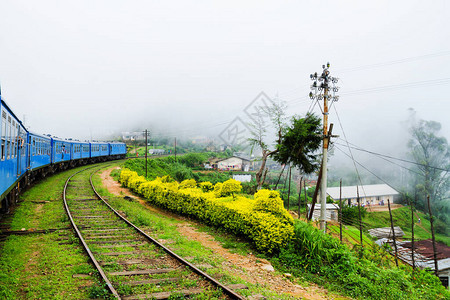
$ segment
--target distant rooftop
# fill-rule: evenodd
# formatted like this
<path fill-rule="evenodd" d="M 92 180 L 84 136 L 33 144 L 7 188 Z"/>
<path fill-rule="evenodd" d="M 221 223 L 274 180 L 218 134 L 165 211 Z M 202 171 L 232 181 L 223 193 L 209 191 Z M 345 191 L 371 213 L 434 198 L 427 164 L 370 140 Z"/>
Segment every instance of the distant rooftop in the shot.
<path fill-rule="evenodd" d="M 368 185 L 358 186 L 359 192 L 360 197 L 372 197 L 379 196 L 396 195 L 400 194 L 394 189 L 386 184 L 377 184 L 375 185 Z M 342 186 L 342 198 L 344 199 L 357 198 L 357 186 Z M 339 199 L 340 195 L 340 187 L 328 187 L 327 190 L 327 194 L 334 199 Z"/>

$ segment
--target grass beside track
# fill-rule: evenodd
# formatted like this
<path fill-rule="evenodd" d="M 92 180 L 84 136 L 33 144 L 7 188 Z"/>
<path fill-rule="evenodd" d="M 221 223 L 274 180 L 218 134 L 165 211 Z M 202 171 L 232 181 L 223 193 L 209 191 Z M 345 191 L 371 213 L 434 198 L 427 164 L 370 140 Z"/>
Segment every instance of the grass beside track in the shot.
<path fill-rule="evenodd" d="M 65 181 L 69 175 L 86 167 L 81 167 L 53 175 L 40 181 L 21 195 L 21 200 L 13 216 L 10 230 L 31 230 L 60 229 L 54 232 L 23 235 L 10 235 L 0 246 L 0 299 L 87 299 L 91 298 L 104 299 L 109 297 L 108 293 L 74 233 L 70 228 L 70 223 L 63 206 L 62 191 Z M 94 183 L 100 193 L 108 198 L 111 205 L 126 214 L 129 219 L 144 230 L 151 231 L 151 235 L 168 244 L 172 250 L 196 265 L 205 265 L 200 268 L 224 284 L 243 283 L 250 289 L 238 291 L 243 296 L 259 294 L 269 299 L 295 299 L 288 295 L 280 295 L 270 290 L 270 286 L 263 286 L 247 282 L 240 278 L 235 271 L 248 272 L 229 264 L 225 259 L 210 249 L 202 246 L 199 242 L 191 240 L 178 232 L 177 227 L 182 221 L 175 217 L 165 216 L 150 210 L 137 202 L 124 200 L 123 198 L 109 194 L 102 184 L 99 176 L 93 176 Z M 252 252 L 247 243 L 238 241 L 232 236 L 206 226 L 198 225 L 198 230 L 210 233 L 227 248 L 233 252 L 244 254 Z M 197 299 L 211 299 L 211 293 L 206 296 L 199 295 Z M 222 267 L 223 263 L 229 266 L 227 270 Z M 113 162 L 118 166 L 124 162 Z"/>
<path fill-rule="evenodd" d="M 194 241 L 180 234 L 177 228 L 183 222 L 178 218 L 163 215 L 155 211 L 150 210 L 137 201 L 128 201 L 121 197 L 109 193 L 106 188 L 102 187 L 100 176 L 93 176 L 93 182 L 98 192 L 108 200 L 109 204 L 119 211 L 125 213 L 127 218 L 142 229 L 151 233 L 153 237 L 165 243 L 174 252 L 188 260 L 195 265 L 210 265 L 207 267 L 199 267 L 204 271 L 214 278 L 219 278 L 220 282 L 226 285 L 240 283 L 244 284 L 250 289 L 237 291 L 243 296 L 247 296 L 259 294 L 269 299 L 296 299 L 293 296 L 280 294 L 270 290 L 268 286 L 263 286 L 246 282 L 237 275 L 238 267 L 232 266 L 222 257 L 210 249 L 203 246 L 200 242 Z M 224 233 L 217 229 L 205 225 L 192 223 L 196 230 L 208 233 L 213 236 L 215 240 L 220 242 L 224 248 L 226 248 L 232 252 L 244 255 L 251 253 L 255 254 L 246 242 L 241 242 L 234 236 Z M 227 271 L 223 268 L 224 263 L 232 268 Z M 112 175 L 118 176 L 118 173 L 113 171 Z"/>
<path fill-rule="evenodd" d="M 22 202 L 18 205 L 11 222 L 11 230 L 39 230 L 60 229 L 50 233 L 36 233 L 25 235 L 10 235 L 0 247 L 0 299 L 82 299 L 105 296 L 106 291 L 100 281 L 97 273 L 90 263 L 82 248 L 70 227 L 70 223 L 64 209 L 62 198 L 62 191 L 64 183 L 68 176 L 76 171 L 87 167 L 86 166 L 62 172 L 42 180 L 22 194 L 20 198 Z"/>

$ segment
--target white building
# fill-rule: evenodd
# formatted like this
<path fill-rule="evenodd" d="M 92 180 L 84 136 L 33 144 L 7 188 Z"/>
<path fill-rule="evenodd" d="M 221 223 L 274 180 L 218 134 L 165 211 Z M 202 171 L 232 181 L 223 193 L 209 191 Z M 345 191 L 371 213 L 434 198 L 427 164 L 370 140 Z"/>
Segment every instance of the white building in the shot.
<path fill-rule="evenodd" d="M 217 161 L 217 168 L 220 170 L 224 170 L 243 171 L 249 171 L 250 167 L 250 160 L 242 157 L 235 156 L 231 156 L 231 157 Z"/>
<path fill-rule="evenodd" d="M 392 202 L 399 196 L 398 192 L 387 184 L 377 184 L 375 185 L 368 185 L 358 186 L 359 194 L 360 201 L 361 205 L 387 205 L 387 201 L 388 199 Z M 343 202 L 350 206 L 351 205 L 357 205 L 357 186 L 342 186 L 342 195 L 340 192 L 340 187 L 331 187 L 327 188 L 327 194 L 335 201 L 339 201 L 341 196 Z"/>
<path fill-rule="evenodd" d="M 336 204 L 327 203 L 326 206 L 326 220 L 329 221 L 338 221 L 339 215 L 339 206 Z M 321 208 L 321 204 L 316 203 L 314 207 L 314 211 L 313 213 L 312 220 L 319 220 L 320 218 Z M 308 216 L 311 209 L 311 204 L 307 204 L 308 210 Z"/>

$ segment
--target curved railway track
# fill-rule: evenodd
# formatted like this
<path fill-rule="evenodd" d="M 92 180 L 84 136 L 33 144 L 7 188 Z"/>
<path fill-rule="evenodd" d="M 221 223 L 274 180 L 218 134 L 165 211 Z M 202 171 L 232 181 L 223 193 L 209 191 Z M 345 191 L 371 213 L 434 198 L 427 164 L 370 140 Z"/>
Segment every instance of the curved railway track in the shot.
<path fill-rule="evenodd" d="M 73 174 L 68 178 L 64 186 L 63 197 L 66 211 L 80 241 L 113 296 L 118 299 L 167 299 L 171 296 L 194 296 L 201 293 L 203 299 L 207 298 L 222 299 L 244 299 L 236 293 L 176 254 L 164 246 L 123 217 L 108 204 L 97 192 L 92 183 L 92 175 L 100 169 L 91 170 L 95 167 L 89 167 Z"/>

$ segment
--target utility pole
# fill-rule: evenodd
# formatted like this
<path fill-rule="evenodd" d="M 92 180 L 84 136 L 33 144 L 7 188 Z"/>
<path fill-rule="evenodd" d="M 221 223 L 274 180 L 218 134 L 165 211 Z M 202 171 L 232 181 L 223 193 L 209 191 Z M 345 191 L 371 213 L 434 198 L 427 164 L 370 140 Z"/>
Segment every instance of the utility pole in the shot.
<path fill-rule="evenodd" d="M 177 151 L 176 146 L 177 148 L 177 143 L 176 138 L 175 136 L 174 145 L 174 151 L 175 161 L 177 161 L 176 157 Z"/>
<path fill-rule="evenodd" d="M 438 269 L 437 254 L 435 238 L 434 223 L 430 202 L 430 197 L 428 194 L 427 199 L 428 207 L 430 218 L 430 223 L 432 236 L 433 254 L 435 270 L 435 275 L 438 276 Z"/>
<path fill-rule="evenodd" d="M 395 259 L 396 265 L 398 268 L 398 252 L 397 248 L 395 232 L 393 222 L 392 214 L 391 210 L 390 201 L 391 200 L 387 199 L 388 203 L 389 212 L 390 216 L 391 230 L 392 232 L 393 242 L 395 254 Z"/>
<path fill-rule="evenodd" d="M 147 173 L 148 175 L 147 171 L 148 167 L 147 163 L 148 147 L 148 131 L 146 128 L 145 133 L 145 176 L 147 179 Z"/>
<path fill-rule="evenodd" d="M 327 184 L 327 155 L 329 143 L 331 135 L 328 131 L 328 112 L 329 104 L 331 105 L 333 101 L 337 101 L 339 96 L 335 96 L 334 92 L 337 92 L 339 88 L 335 86 L 339 78 L 331 77 L 329 73 L 330 64 L 325 65 L 322 66 L 323 70 L 322 74 L 318 76 L 317 72 L 310 75 L 310 79 L 314 82 L 311 86 L 311 91 L 309 95 L 312 100 L 318 101 L 323 100 L 323 142 L 322 174 L 322 178 L 320 188 L 320 201 L 321 205 L 320 222 L 320 229 L 326 232 L 326 206 Z"/>
<path fill-rule="evenodd" d="M 342 179 L 340 179 L 340 190 L 339 207 L 339 216 L 340 232 L 340 241 L 342 244 Z"/>

